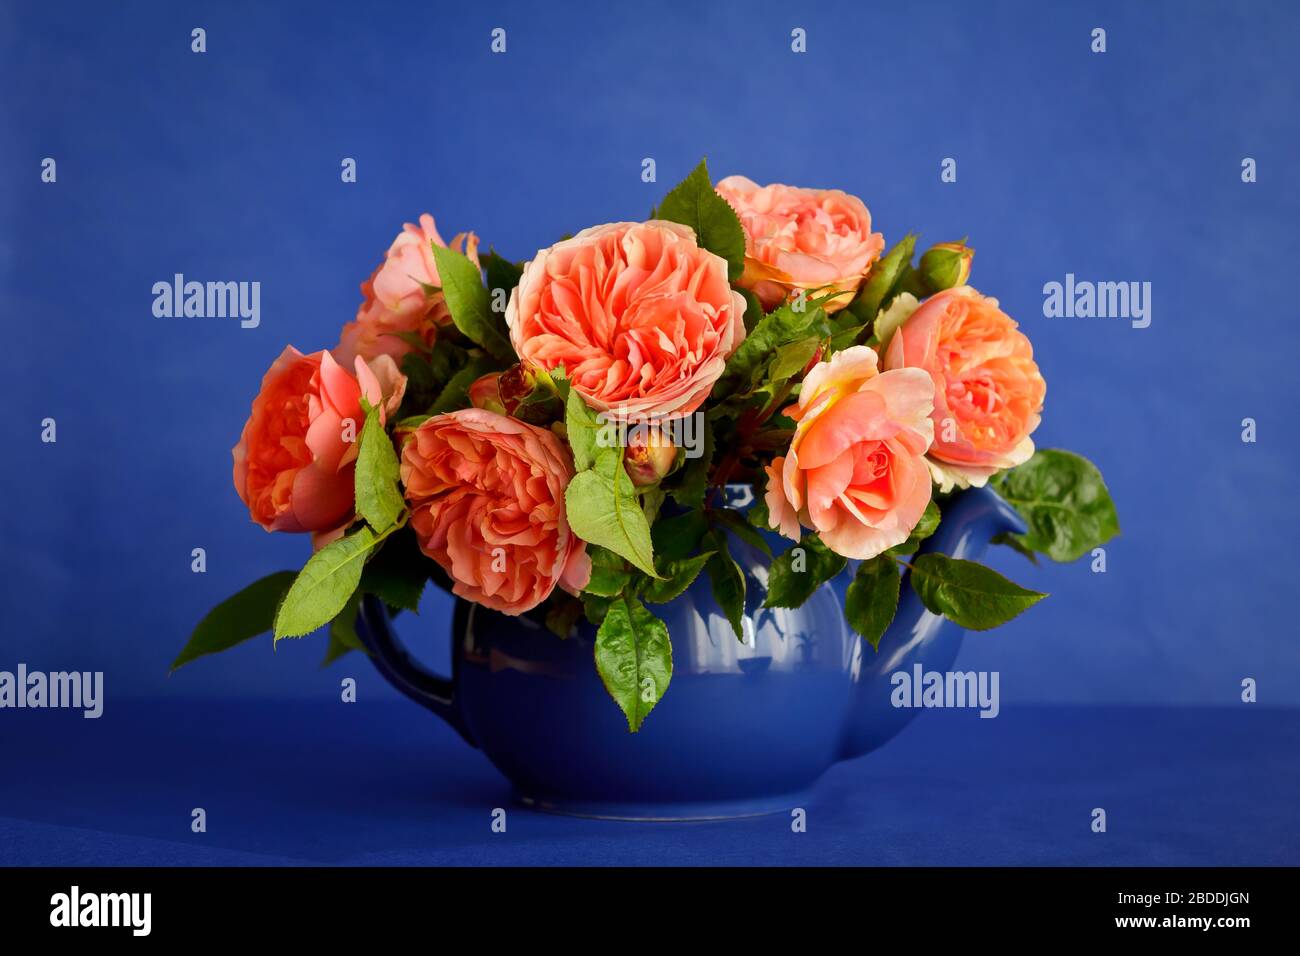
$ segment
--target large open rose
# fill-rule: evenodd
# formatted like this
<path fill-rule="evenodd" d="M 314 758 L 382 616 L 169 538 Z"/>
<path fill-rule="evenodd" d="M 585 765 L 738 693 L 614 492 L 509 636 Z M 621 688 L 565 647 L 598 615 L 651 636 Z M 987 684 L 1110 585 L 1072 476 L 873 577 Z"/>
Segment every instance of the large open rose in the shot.
<path fill-rule="evenodd" d="M 508 303 L 506 317 L 515 350 L 523 362 L 549 370 L 563 364 L 573 386 L 593 408 L 629 418 L 684 415 L 698 409 L 723 371 L 727 359 L 744 339 L 744 297 L 729 287 L 726 260 L 698 246 L 692 229 L 669 221 L 598 225 L 540 252 L 527 266 Z"/>
<path fill-rule="evenodd" d="M 286 348 L 267 371 L 233 455 L 233 481 L 253 520 L 269 531 L 332 533 L 350 521 L 354 506 L 354 468 L 364 416 L 360 402 L 362 395 L 385 416 L 398 408 L 407 382 L 389 356 L 380 356 L 368 364 L 358 357 L 354 363 L 356 378 L 324 351 L 304 355 L 291 346 Z"/>
<path fill-rule="evenodd" d="M 940 292 L 923 302 L 894 332 L 885 351 L 884 364 L 889 369 L 914 368 L 924 369 L 934 382 L 935 440 L 929 451 L 934 477 L 945 491 L 955 486 L 984 485 L 990 475 L 1028 460 L 1035 448 L 1030 436 L 1039 423 L 1047 386 L 1033 358 L 1032 345 L 993 298 L 982 295 L 967 285 Z"/>
<path fill-rule="evenodd" d="M 774 460 L 768 468 L 767 503 L 772 527 L 798 541 L 801 525 L 815 530 L 828 548 L 843 556 L 867 560 L 905 541 L 922 516 L 931 497 L 931 479 L 924 457 L 932 438 L 933 386 L 928 376 L 916 368 L 878 373 L 876 352 L 864 345 L 837 352 L 829 361 L 817 364 L 805 377 L 797 404 L 784 412 L 798 423 L 787 454 Z"/>
<path fill-rule="evenodd" d="M 411 522 L 423 551 L 452 577 L 456 595 L 513 616 L 535 607 L 549 596 L 557 584 L 574 593 L 586 585 L 592 568 L 583 543 L 571 532 L 566 517 L 564 491 L 574 472 L 571 454 L 550 431 L 477 407 L 434 416 L 417 427 L 403 446 L 400 475 L 412 513 Z"/>
<path fill-rule="evenodd" d="M 743 176 L 730 176 L 718 183 L 715 190 L 734 208 L 746 233 L 745 271 L 739 283 L 754 292 L 769 311 L 800 290 L 824 290 L 815 295 L 844 292 L 823 305 L 828 313 L 846 306 L 884 247 L 884 235 L 872 232 L 870 212 L 859 198 L 839 190 L 817 190 L 777 184 L 762 187 Z"/>

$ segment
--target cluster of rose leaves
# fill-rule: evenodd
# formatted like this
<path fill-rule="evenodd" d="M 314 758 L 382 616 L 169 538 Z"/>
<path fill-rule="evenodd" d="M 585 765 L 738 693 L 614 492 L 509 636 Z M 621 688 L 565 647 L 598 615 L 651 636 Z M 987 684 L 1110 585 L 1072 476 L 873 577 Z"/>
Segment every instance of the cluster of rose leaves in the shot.
<path fill-rule="evenodd" d="M 585 620 L 593 627 L 596 669 L 634 732 L 663 695 L 673 674 L 668 628 L 647 606 L 673 601 L 701 578 L 738 639 L 743 639 L 747 579 L 734 554 L 754 548 L 769 560 L 765 607 L 798 608 L 831 578 L 848 573 L 845 620 L 875 648 L 892 620 L 905 578 L 928 609 L 973 630 L 997 627 L 1043 597 L 976 563 L 918 550 L 937 527 L 950 494 L 990 482 L 1024 517 L 1029 532 L 1000 539 L 1028 557 L 1073 561 L 1119 532 L 1115 509 L 1097 469 L 1078 455 L 1032 445 L 1046 390 L 1027 339 L 992 300 L 968 286 L 973 252 L 964 242 L 936 244 L 914 262 L 916 236 L 908 235 L 887 251 L 861 200 L 839 191 L 758 185 L 736 176 L 714 185 L 703 162 L 655 210 L 650 222 L 596 226 L 516 264 L 492 252 L 480 257 L 473 233 L 444 242 L 429 215 L 407 225 L 363 288 L 364 302 L 335 349 L 306 355 L 288 347 L 268 372 L 234 455 L 234 483 L 253 520 L 268 530 L 311 532 L 316 551 L 301 571 L 270 574 L 219 605 L 202 620 L 172 667 L 272 630 L 277 640 L 329 627 L 327 662 L 362 646 L 354 628 L 360 601 L 370 594 L 392 613 L 415 610 L 428 580 L 502 613 L 534 615 L 564 640 Z M 675 446 L 673 427 L 689 415 L 702 427 L 690 449 Z M 751 486 L 761 497 L 748 508 L 731 507 L 730 485 Z M 773 555 L 773 529 L 794 543 Z"/>

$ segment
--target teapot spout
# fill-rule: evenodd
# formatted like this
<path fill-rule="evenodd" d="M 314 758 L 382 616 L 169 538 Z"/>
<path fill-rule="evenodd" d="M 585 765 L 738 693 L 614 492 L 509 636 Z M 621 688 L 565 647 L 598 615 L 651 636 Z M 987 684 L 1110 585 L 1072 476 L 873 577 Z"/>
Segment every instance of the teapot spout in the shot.
<path fill-rule="evenodd" d="M 908 571 L 904 570 L 897 613 L 875 652 L 865 641 L 859 641 L 852 661 L 853 691 L 841 756 L 843 760 L 872 751 L 897 734 L 918 712 L 911 706 L 894 706 L 894 675 L 902 671 L 910 674 L 918 663 L 924 671 L 948 671 L 956 658 L 963 632 L 957 625 L 927 610 L 910 586 Z M 943 507 L 943 518 L 937 531 L 920 547 L 920 553 L 939 552 L 958 559 L 977 560 L 1000 533 L 1024 533 L 1027 527 L 1019 514 L 990 488 L 971 488 L 952 497 Z M 847 587 L 853 567 L 834 582 L 837 588 Z"/>

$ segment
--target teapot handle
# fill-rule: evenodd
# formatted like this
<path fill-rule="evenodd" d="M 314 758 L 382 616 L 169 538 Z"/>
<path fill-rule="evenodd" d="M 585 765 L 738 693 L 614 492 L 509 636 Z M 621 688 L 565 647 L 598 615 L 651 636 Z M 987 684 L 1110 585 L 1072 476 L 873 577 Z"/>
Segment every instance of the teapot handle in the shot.
<path fill-rule="evenodd" d="M 414 659 L 398 638 L 383 602 L 368 594 L 363 600 L 358 614 L 357 634 L 368 651 L 376 668 L 389 683 L 404 695 L 435 713 L 453 727 L 468 744 L 477 747 L 465 723 L 457 702 L 455 664 L 451 680 L 434 674 Z"/>

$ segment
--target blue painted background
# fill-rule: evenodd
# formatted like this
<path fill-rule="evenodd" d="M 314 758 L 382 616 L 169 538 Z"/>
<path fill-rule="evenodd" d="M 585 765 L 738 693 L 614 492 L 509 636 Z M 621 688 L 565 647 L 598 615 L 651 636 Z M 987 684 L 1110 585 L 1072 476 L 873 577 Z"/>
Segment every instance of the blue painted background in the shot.
<path fill-rule="evenodd" d="M 959 664 L 1002 671 L 1003 706 L 1016 701 L 1234 703 L 1242 676 L 1258 678 L 1262 703 L 1300 704 L 1300 647 L 1293 622 L 1297 381 L 1296 188 L 1299 9 L 1293 3 L 983 4 L 744 3 L 570 4 L 345 4 L 7 3 L 0 4 L 0 374 L 5 398 L 0 570 L 6 601 L 0 667 L 104 669 L 111 697 L 336 694 L 340 672 L 358 675 L 365 693 L 389 694 L 359 658 L 321 672 L 324 641 L 257 642 L 166 677 L 166 666 L 206 608 L 251 579 L 305 559 L 306 538 L 268 535 L 250 523 L 230 484 L 230 453 L 262 373 L 287 341 L 305 350 L 331 347 L 359 302 L 358 288 L 404 221 L 432 211 L 445 235 L 468 228 L 516 259 L 585 225 L 640 216 L 705 153 L 715 174 L 843 188 L 864 198 L 889 243 L 915 229 L 929 242 L 969 236 L 977 251 L 973 281 L 1023 323 L 1050 386 L 1039 444 L 1075 448 L 1100 464 L 1119 506 L 1124 532 L 1109 548 L 1106 575 L 1078 565 L 1037 569 L 1007 552 L 998 567 L 1054 596 L 999 632 L 969 637 Z M 1043 319 L 1041 286 L 1070 272 L 1082 279 L 1151 281 L 1154 321 L 1142 331 L 1121 320 Z M 234 320 L 154 319 L 151 286 L 178 271 L 193 279 L 262 282 L 262 326 L 243 331 Z M 426 652 L 444 655 L 449 602 L 439 597 L 424 610 Z M 489 31 L 507 28 L 508 53 L 490 53 Z M 341 158 L 357 159 L 359 182 L 340 183 Z M 38 440 L 43 417 L 58 420 L 58 444 Z M 1240 442 L 1241 419 L 1258 419 L 1259 442 Z M 58 184 L 40 183 L 40 161 L 57 159 Z M 208 573 L 190 573 L 190 550 L 207 549 Z M 641 158 L 657 160 L 659 183 L 640 182 Z M 1094 26 L 1108 30 L 1108 52 L 1089 52 Z M 208 52 L 190 52 L 190 29 L 206 28 Z M 958 160 L 958 182 L 940 183 L 942 158 Z M 789 51 L 794 26 L 807 29 L 808 53 Z M 1245 156 L 1259 161 L 1259 182 L 1240 182 Z"/>

